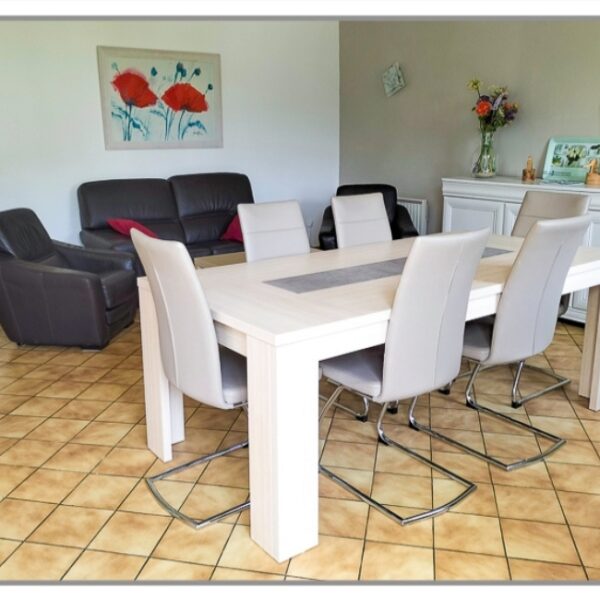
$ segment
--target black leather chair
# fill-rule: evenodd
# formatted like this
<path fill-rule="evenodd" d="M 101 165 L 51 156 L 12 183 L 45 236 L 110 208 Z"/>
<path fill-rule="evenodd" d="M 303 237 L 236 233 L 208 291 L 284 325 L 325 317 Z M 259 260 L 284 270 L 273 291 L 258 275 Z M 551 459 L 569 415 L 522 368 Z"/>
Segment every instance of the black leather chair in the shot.
<path fill-rule="evenodd" d="M 400 239 L 406 237 L 418 236 L 418 232 L 415 227 L 406 208 L 397 204 L 397 192 L 395 187 L 387 184 L 353 184 L 339 186 L 335 195 L 342 196 L 366 194 L 380 192 L 382 193 L 391 228 L 393 239 Z M 319 235 L 320 249 L 325 250 L 337 248 L 337 241 L 331 205 L 325 209 Z"/>
<path fill-rule="evenodd" d="M 137 305 L 137 288 L 132 255 L 102 250 L 90 250 L 52 240 L 34 212 L 29 209 L 19 208 L 0 212 L 0 322 L 7 336 L 17 344 L 79 346 L 86 348 L 103 348 L 116 333 L 132 323 Z"/>

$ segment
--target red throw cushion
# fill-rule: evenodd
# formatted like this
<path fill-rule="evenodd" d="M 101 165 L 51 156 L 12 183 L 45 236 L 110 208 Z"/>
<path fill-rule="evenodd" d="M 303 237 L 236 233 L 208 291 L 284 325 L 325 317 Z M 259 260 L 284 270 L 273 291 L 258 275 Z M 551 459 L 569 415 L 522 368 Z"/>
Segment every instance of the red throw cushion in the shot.
<path fill-rule="evenodd" d="M 143 225 L 133 220 L 127 219 L 108 219 L 107 224 L 113 229 L 119 233 L 131 237 L 130 233 L 131 229 L 136 229 L 150 237 L 155 238 L 159 237 L 155 233 Z"/>
<path fill-rule="evenodd" d="M 243 236 L 240 223 L 239 216 L 236 214 L 231 221 L 228 226 L 225 232 L 221 235 L 220 240 L 229 241 L 233 241 L 243 243 Z"/>

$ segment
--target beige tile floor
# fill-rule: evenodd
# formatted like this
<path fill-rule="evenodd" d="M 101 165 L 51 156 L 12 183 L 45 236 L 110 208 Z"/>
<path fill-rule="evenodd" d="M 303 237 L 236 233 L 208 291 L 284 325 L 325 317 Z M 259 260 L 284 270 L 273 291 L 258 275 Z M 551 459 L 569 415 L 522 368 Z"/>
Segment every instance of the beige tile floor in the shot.
<path fill-rule="evenodd" d="M 478 483 L 477 491 L 450 512 L 437 518 L 405 527 L 396 525 L 328 480 L 321 479 L 320 546 L 279 565 L 250 540 L 248 512 L 197 532 L 166 515 L 147 491 L 143 478 L 165 467 L 146 449 L 139 327 L 136 323 L 100 352 L 58 348 L 18 347 L 0 336 L 0 580 L 8 580 L 460 580 L 600 580 L 600 414 L 587 410 L 585 400 L 577 395 L 576 384 L 531 402 L 526 409 L 509 409 L 510 372 L 507 367 L 484 373 L 477 387 L 478 399 L 566 437 L 569 443 L 545 462 L 508 474 L 405 427 L 406 407 L 386 419 L 387 433 Z M 376 443 L 373 412 L 369 423 L 360 423 L 339 409 L 322 421 L 322 462 L 381 501 L 408 514 L 455 495 L 455 484 L 393 449 Z M 456 384 L 451 397 L 435 394 L 420 399 L 418 416 L 453 435 L 504 457 L 537 450 L 536 439 L 467 410 L 461 401 L 464 382 Z M 240 452 L 162 482 L 162 491 L 173 503 L 200 517 L 247 497 L 247 454 Z M 175 447 L 177 462 L 244 440 L 248 426 L 241 411 L 220 411 L 186 400 L 187 440 Z M 553 344 L 533 361 L 577 379 L 580 364 L 583 329 L 559 323 Z M 531 390 L 542 381 L 528 374 L 523 391 Z"/>

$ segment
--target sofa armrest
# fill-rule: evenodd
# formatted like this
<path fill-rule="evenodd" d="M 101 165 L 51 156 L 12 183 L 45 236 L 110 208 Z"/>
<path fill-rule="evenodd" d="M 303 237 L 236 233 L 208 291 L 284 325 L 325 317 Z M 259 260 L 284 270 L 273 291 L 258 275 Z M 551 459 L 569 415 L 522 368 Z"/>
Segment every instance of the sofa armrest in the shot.
<path fill-rule="evenodd" d="M 127 253 L 101 249 L 90 249 L 55 241 L 53 240 L 55 248 L 60 255 L 76 270 L 97 273 L 114 270 L 134 270 L 134 255 Z"/>
<path fill-rule="evenodd" d="M 19 342 L 47 344 L 49 340 L 56 340 L 50 343 L 66 345 L 83 345 L 91 347 L 102 347 L 108 342 L 109 334 L 106 319 L 106 308 L 100 278 L 93 273 L 54 267 L 15 259 L 0 261 L 0 317 L 9 337 Z"/>
<path fill-rule="evenodd" d="M 392 222 L 391 223 L 393 239 L 400 239 L 408 237 L 413 237 L 419 235 L 406 208 L 398 204 L 396 213 Z"/>
<path fill-rule="evenodd" d="M 319 234 L 319 238 L 320 248 L 323 250 L 337 249 L 337 242 L 334 219 L 331 206 L 327 206 L 323 214 L 322 222 Z"/>

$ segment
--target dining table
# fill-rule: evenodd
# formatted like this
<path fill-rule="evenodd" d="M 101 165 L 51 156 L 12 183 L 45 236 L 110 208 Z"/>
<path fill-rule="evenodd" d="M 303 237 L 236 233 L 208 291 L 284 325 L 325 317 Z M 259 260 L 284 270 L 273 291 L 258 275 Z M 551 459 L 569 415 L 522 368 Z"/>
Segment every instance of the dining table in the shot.
<path fill-rule="evenodd" d="M 247 357 L 250 523 L 251 538 L 278 562 L 286 560 L 318 545 L 319 469 L 319 361 L 384 343 L 393 301 L 404 264 L 415 238 L 407 238 L 393 241 L 251 262 L 240 262 L 212 268 L 197 268 L 197 275 L 210 306 L 219 344 Z M 138 278 L 148 448 L 165 463 L 173 460 L 173 445 L 186 439 L 183 394 L 169 383 L 162 368 L 156 312 L 147 277 Z M 589 399 L 589 409 L 600 410 L 600 248 L 580 247 L 566 277 L 563 293 L 590 288 L 578 393 Z M 523 240 L 516 237 L 491 235 L 475 276 L 469 298 L 466 321 L 494 314 L 505 282 Z"/>

